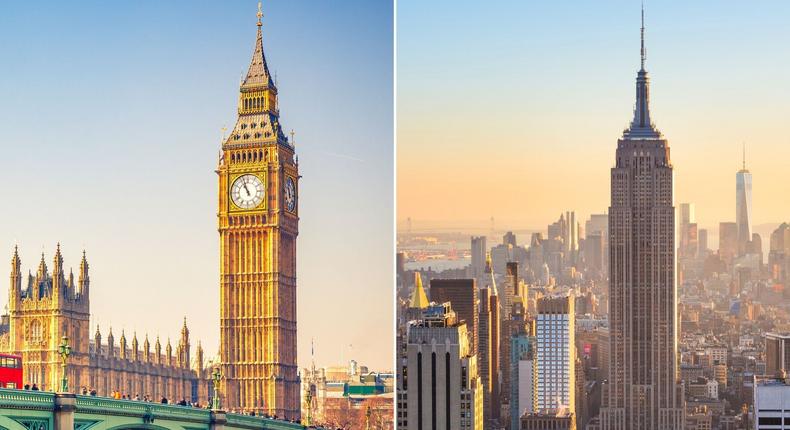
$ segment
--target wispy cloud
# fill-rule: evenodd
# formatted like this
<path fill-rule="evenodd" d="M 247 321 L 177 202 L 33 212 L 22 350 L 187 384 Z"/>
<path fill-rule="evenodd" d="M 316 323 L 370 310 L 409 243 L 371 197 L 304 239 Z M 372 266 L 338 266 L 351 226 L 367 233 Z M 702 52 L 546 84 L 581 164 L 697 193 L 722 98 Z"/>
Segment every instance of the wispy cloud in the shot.
<path fill-rule="evenodd" d="M 326 151 L 319 151 L 320 153 L 331 156 L 339 158 L 351 160 L 364 163 L 365 161 L 366 160 L 360 158 L 344 154 L 335 153 Z"/>

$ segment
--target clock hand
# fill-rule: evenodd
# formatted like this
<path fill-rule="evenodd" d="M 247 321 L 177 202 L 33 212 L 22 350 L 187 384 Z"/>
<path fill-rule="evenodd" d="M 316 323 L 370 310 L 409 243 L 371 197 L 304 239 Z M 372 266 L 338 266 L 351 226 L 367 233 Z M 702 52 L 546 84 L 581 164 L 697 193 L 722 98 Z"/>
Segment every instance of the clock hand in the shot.
<path fill-rule="evenodd" d="M 250 196 L 251 194 L 247 186 L 246 182 L 242 182 L 244 188 L 247 194 L 247 196 Z"/>

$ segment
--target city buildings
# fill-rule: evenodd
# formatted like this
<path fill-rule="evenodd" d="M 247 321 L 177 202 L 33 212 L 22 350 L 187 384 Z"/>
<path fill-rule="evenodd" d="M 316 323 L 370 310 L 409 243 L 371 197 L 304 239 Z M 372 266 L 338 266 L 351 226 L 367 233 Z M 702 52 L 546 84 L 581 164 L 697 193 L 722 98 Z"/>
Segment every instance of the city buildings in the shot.
<path fill-rule="evenodd" d="M 610 255 L 609 319 L 610 339 L 609 381 L 604 387 L 601 414 L 601 428 L 605 430 L 648 429 L 683 429 L 684 406 L 683 391 L 678 379 L 677 346 L 678 342 L 677 297 L 675 273 L 675 209 L 673 203 L 673 174 L 668 142 L 651 121 L 649 106 L 649 77 L 645 69 L 644 18 L 643 12 L 641 63 L 636 82 L 636 102 L 633 120 L 618 141 L 615 165 L 611 170 L 611 205 L 609 209 Z"/>
<path fill-rule="evenodd" d="M 362 423 L 366 414 L 370 413 L 370 419 L 376 424 L 375 428 L 384 430 L 395 428 L 392 419 L 394 409 L 393 396 L 393 374 L 371 371 L 365 366 L 359 365 L 355 360 L 351 360 L 348 365 L 317 368 L 313 362 L 310 368 L 302 369 L 301 377 L 302 385 L 302 415 L 304 423 L 310 425 L 320 424 L 326 426 L 342 426 L 352 423 Z"/>
<path fill-rule="evenodd" d="M 220 356 L 226 405 L 230 409 L 267 414 L 291 420 L 300 418 L 300 381 L 297 373 L 296 278 L 296 240 L 298 232 L 298 181 L 300 177 L 293 145 L 286 137 L 281 126 L 277 88 L 268 67 L 263 50 L 261 12 L 258 11 L 257 37 L 248 70 L 240 86 L 236 124 L 224 141 L 217 169 L 219 188 L 218 225 L 220 240 Z"/>

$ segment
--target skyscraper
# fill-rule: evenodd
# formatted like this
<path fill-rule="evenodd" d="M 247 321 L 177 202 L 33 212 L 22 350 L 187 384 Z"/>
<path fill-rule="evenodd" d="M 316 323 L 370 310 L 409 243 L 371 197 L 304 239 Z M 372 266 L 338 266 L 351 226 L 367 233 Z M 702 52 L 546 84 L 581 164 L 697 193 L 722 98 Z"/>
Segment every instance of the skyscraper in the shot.
<path fill-rule="evenodd" d="M 287 139 L 280 124 L 277 88 L 267 65 L 262 44 L 262 14 L 259 8 L 256 43 L 247 73 L 241 84 L 237 108 L 237 123 L 222 145 L 222 152 L 216 172 L 218 176 L 218 227 L 220 238 L 220 355 L 226 408 L 268 414 L 287 419 L 300 419 L 300 381 L 297 373 L 296 270 L 296 243 L 298 232 L 298 181 L 300 177 L 294 147 Z"/>
<path fill-rule="evenodd" d="M 423 309 L 421 320 L 410 322 L 407 330 L 406 359 L 406 369 L 402 382 L 402 388 L 406 393 L 407 410 L 400 410 L 399 427 L 410 430 L 441 429 L 483 430 L 481 379 L 478 375 L 477 362 L 468 340 L 466 323 L 457 321 L 451 305 L 446 303 L 442 305 L 433 305 Z"/>
<path fill-rule="evenodd" d="M 727 264 L 731 264 L 733 260 L 738 254 L 738 227 L 737 223 L 729 222 L 721 222 L 719 226 L 719 255 Z"/>
<path fill-rule="evenodd" d="M 488 251 L 486 245 L 486 236 L 471 236 L 471 276 L 479 281 L 484 274 L 486 257 Z"/>
<path fill-rule="evenodd" d="M 456 312 L 459 322 L 465 322 L 467 327 L 467 333 L 469 336 L 469 345 L 473 354 L 477 354 L 478 311 L 476 306 L 477 294 L 477 290 L 474 279 L 432 279 L 430 282 L 430 294 L 432 302 L 441 303 L 450 302 L 454 311 Z"/>
<path fill-rule="evenodd" d="M 479 296 L 478 309 L 479 313 L 478 344 L 478 360 L 481 378 L 484 389 L 483 398 L 483 408 L 484 422 L 497 421 L 500 416 L 500 391 L 499 386 L 500 374 L 499 365 L 500 347 L 499 308 L 499 298 L 490 287 L 479 288 Z"/>
<path fill-rule="evenodd" d="M 609 315 L 610 327 L 610 381 L 604 388 L 600 424 L 604 430 L 666 430 L 683 428 L 684 406 L 683 391 L 678 379 L 676 282 L 675 275 L 675 210 L 673 200 L 673 173 L 668 142 L 651 121 L 649 107 L 649 77 L 645 69 L 644 16 L 643 10 L 641 33 L 641 67 L 636 78 L 636 102 L 633 121 L 618 141 L 615 165 L 611 170 L 611 205 L 609 209 L 610 299 Z"/>
<path fill-rule="evenodd" d="M 736 217 L 738 244 L 738 254 L 742 255 L 748 252 L 748 244 L 752 236 L 752 177 L 750 172 L 746 169 L 745 158 L 745 145 L 744 147 L 742 169 L 736 173 Z"/>
<path fill-rule="evenodd" d="M 534 369 L 535 375 L 535 383 L 534 408 L 537 413 L 544 414 L 555 414 L 559 409 L 575 413 L 575 388 L 576 380 L 575 363 L 576 355 L 574 298 L 570 296 L 565 297 L 545 297 L 538 300 L 535 321 L 536 352 Z"/>

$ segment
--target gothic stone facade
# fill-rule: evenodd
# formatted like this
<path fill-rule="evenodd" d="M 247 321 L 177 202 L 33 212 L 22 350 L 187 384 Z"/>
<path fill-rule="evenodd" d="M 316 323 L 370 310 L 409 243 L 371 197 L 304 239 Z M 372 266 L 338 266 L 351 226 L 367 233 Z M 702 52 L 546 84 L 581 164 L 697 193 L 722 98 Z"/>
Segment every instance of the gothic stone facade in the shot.
<path fill-rule="evenodd" d="M 50 274 L 43 255 L 36 274 L 28 273 L 26 287 L 22 288 L 21 261 L 16 248 L 12 257 L 7 322 L 0 337 L 0 351 L 22 356 L 24 381 L 31 384 L 35 383 L 43 390 L 58 391 L 62 374 L 58 347 L 63 336 L 67 336 L 71 351 L 66 369 L 69 375 L 69 391 L 79 391 L 84 387 L 97 390 L 98 394 L 106 396 L 115 390 L 133 396 L 137 394 L 158 400 L 162 397 L 177 400 L 183 399 L 205 403 L 208 399 L 208 372 L 203 369 L 203 350 L 198 344 L 194 368 L 190 367 L 190 351 L 189 334 L 185 320 L 175 354 L 169 341 L 164 352 L 158 338 L 152 352 L 148 336 L 140 346 L 135 334 L 129 346 L 123 333 L 117 346 L 111 328 L 104 345 L 98 327 L 91 340 L 89 323 L 90 311 L 90 293 L 89 266 L 84 252 L 80 265 L 78 278 L 76 283 L 72 272 L 66 275 L 63 268 L 63 260 L 59 244 L 54 259 L 54 270 Z"/>

